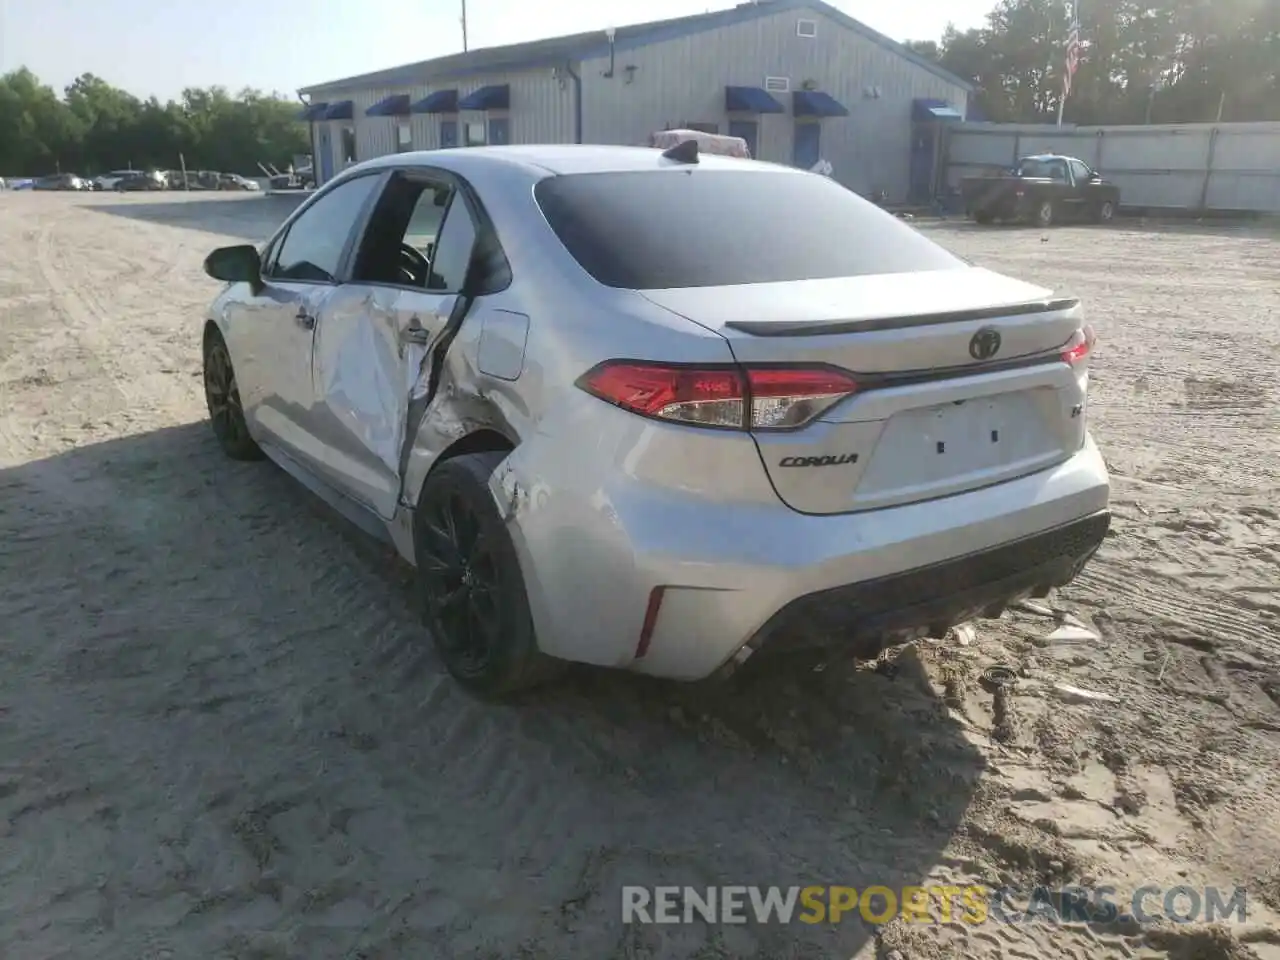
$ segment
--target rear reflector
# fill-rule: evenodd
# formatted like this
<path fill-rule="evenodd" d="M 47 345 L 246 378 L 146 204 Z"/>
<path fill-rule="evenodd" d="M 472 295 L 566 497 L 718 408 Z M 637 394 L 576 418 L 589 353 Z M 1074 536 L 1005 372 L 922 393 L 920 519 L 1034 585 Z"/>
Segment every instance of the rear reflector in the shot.
<path fill-rule="evenodd" d="M 650 645 L 663 599 L 664 599 L 666 586 L 659 586 L 652 589 L 649 597 L 641 630 L 634 656 L 635 659 L 642 659 L 646 654 Z"/>
<path fill-rule="evenodd" d="M 1061 356 L 1062 360 L 1071 365 L 1076 365 L 1088 357 L 1096 343 L 1096 334 L 1091 325 L 1086 325 L 1081 329 L 1077 330 L 1062 348 Z"/>
<path fill-rule="evenodd" d="M 604 361 L 578 380 L 578 386 L 602 400 L 641 415 L 684 424 L 742 430 L 789 429 L 805 425 L 858 388 L 852 376 L 833 368 L 818 366 L 787 367 L 697 366 L 631 361 Z"/>

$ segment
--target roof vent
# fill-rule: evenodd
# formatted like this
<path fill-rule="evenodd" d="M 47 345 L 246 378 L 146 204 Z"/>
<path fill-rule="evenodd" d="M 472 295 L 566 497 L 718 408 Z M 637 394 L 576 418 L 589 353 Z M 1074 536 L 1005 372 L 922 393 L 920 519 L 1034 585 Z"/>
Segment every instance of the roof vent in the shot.
<path fill-rule="evenodd" d="M 697 140 L 686 140 L 662 152 L 662 157 L 679 163 L 696 164 L 700 161 Z"/>

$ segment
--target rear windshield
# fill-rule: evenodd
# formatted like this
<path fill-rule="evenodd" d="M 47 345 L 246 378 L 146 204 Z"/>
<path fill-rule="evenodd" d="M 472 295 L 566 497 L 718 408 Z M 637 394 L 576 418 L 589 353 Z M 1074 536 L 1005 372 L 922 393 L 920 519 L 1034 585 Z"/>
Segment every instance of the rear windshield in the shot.
<path fill-rule="evenodd" d="M 565 175 L 543 179 L 535 187 L 535 197 L 554 232 L 579 264 L 596 280 L 611 287 L 646 290 L 744 284 L 951 269 L 965 264 L 906 224 L 826 177 L 781 171 L 669 170 Z"/>

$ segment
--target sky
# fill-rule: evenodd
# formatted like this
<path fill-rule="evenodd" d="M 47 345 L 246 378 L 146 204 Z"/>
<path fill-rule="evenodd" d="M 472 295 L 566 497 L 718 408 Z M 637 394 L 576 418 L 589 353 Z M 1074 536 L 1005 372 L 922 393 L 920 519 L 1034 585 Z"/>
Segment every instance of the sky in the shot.
<path fill-rule="evenodd" d="M 88 71 L 140 97 L 176 98 L 184 87 L 222 85 L 234 92 L 246 86 L 292 95 L 299 87 L 461 51 L 461 0 L 109 0 L 0 0 L 0 74 L 24 65 L 59 92 L 77 76 Z M 733 6 L 733 0 L 610 0 L 534 2 L 527 0 L 467 0 L 468 42 L 472 49 L 703 12 Z M 833 5 L 894 39 L 938 39 L 949 20 L 962 29 L 980 25 L 996 0 L 834 0 Z"/>

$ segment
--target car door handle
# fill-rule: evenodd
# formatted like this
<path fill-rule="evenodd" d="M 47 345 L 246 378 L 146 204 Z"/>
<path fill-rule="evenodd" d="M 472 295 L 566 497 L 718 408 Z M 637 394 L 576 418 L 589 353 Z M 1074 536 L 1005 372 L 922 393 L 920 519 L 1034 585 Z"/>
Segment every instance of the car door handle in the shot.
<path fill-rule="evenodd" d="M 305 308 L 300 307 L 298 312 L 295 316 L 295 321 L 301 326 L 308 329 L 314 328 L 315 324 L 315 317 L 307 312 Z"/>

